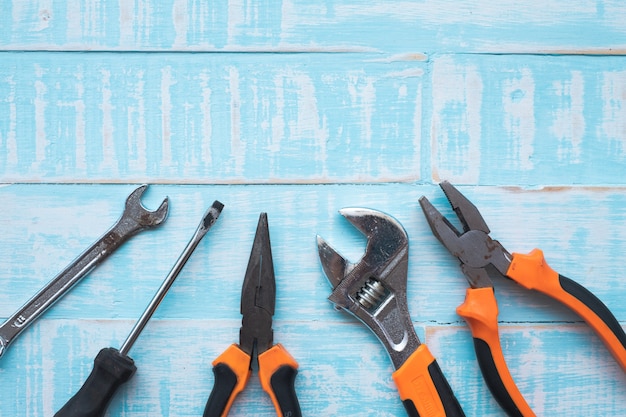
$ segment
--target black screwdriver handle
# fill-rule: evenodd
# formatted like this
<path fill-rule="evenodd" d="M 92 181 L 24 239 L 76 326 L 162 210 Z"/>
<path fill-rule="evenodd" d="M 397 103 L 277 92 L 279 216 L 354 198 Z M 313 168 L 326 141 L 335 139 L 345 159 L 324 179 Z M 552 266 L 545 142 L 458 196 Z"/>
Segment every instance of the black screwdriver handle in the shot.
<path fill-rule="evenodd" d="M 91 373 L 81 388 L 55 415 L 55 417 L 100 417 L 104 415 L 110 402 L 118 388 L 123 384 L 132 378 L 136 370 L 133 360 L 127 356 L 120 354 L 119 351 L 113 348 L 104 348 L 99 352 L 94 361 L 94 367 Z"/>

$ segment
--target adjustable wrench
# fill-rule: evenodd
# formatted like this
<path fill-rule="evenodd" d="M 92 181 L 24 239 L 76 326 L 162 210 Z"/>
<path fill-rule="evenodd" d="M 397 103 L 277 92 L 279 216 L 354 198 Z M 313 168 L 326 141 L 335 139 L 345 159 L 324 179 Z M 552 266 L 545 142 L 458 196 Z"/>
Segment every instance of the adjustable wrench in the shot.
<path fill-rule="evenodd" d="M 148 185 L 142 185 L 130 194 L 126 201 L 125 209 L 120 218 L 103 236 L 77 258 L 43 288 L 20 309 L 15 313 L 0 326 L 0 357 L 14 339 L 94 268 L 103 261 L 122 244 L 132 236 L 143 230 L 160 225 L 167 217 L 169 205 L 167 196 L 156 211 L 148 211 L 141 203 L 141 198 Z"/>
<path fill-rule="evenodd" d="M 465 417 L 464 413 L 436 360 L 425 345 L 420 342 L 415 332 L 408 308 L 407 299 L 408 257 L 409 243 L 408 234 L 397 220 L 382 212 L 363 208 L 345 208 L 339 212 L 368 238 L 365 253 L 357 264 L 351 263 L 336 251 L 321 236 L 317 238 L 319 254 L 323 269 L 333 289 L 329 299 L 337 309 L 342 309 L 359 319 L 375 334 L 385 347 L 396 370 L 392 375 L 409 417 Z"/>

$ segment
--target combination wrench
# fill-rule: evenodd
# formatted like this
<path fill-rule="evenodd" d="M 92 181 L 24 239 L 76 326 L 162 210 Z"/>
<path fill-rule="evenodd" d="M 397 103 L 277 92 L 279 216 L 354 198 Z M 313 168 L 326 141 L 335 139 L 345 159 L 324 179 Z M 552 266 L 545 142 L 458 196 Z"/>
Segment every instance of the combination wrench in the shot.
<path fill-rule="evenodd" d="M 147 210 L 141 203 L 141 198 L 148 186 L 142 185 L 131 193 L 126 200 L 125 208 L 119 220 L 97 241 L 80 255 L 15 313 L 0 326 L 0 357 L 15 338 L 91 271 L 127 240 L 140 231 L 160 225 L 167 218 L 169 204 L 167 196 L 156 211 Z"/>

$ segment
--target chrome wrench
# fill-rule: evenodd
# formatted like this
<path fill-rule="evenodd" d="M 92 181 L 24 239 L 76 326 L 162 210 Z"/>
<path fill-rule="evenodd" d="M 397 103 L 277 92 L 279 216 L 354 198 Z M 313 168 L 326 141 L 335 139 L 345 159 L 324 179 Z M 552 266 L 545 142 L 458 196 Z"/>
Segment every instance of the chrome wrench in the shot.
<path fill-rule="evenodd" d="M 131 193 L 127 198 L 124 211 L 118 221 L 97 241 L 79 256 L 15 313 L 0 326 L 0 358 L 13 340 L 94 268 L 98 265 L 127 240 L 140 231 L 160 225 L 167 217 L 169 205 L 167 196 L 156 211 L 149 211 L 141 204 L 141 198 L 148 186 L 142 185 Z"/>

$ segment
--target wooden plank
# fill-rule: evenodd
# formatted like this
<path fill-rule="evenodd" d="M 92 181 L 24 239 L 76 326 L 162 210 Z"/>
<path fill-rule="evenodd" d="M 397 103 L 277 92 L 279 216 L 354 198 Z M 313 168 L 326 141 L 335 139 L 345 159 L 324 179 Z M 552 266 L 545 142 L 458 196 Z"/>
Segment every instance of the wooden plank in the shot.
<path fill-rule="evenodd" d="M 412 181 L 420 178 L 421 91 L 426 63 L 421 61 L 382 61 L 372 55 L 276 55 L 222 54 L 2 53 L 0 60 L 7 64 L 0 67 L 0 113 L 8 116 L 0 119 L 0 182 L 121 182 L 154 181 L 178 183 L 293 183 Z"/>
<path fill-rule="evenodd" d="M 463 323 L 454 310 L 463 300 L 467 284 L 456 262 L 433 236 L 419 208 L 418 199 L 425 194 L 447 217 L 455 218 L 442 192 L 435 185 L 389 184 L 385 185 L 357 185 L 210 186 L 152 185 L 146 195 L 145 206 L 155 208 L 166 195 L 171 199 L 171 210 L 168 220 L 157 229 L 143 232 L 134 237 L 95 270 L 47 314 L 52 318 L 133 318 L 138 316 L 169 271 L 192 234 L 205 210 L 216 198 L 225 204 L 223 215 L 203 242 L 168 296 L 169 303 L 157 312 L 156 317 L 233 319 L 238 317 L 240 290 L 259 213 L 266 210 L 269 218 L 278 284 L 278 320 L 285 314 L 337 321 L 337 315 L 326 300 L 330 289 L 321 271 L 314 237 L 319 234 L 348 258 L 356 262 L 362 254 L 366 243 L 362 235 L 336 211 L 343 207 L 358 206 L 374 208 L 391 214 L 403 224 L 410 238 L 409 306 L 415 320 L 427 323 Z M 509 251 L 525 253 L 536 247 L 544 251 L 547 261 L 554 269 L 586 286 L 608 305 L 619 319 L 626 320 L 626 307 L 622 301 L 626 286 L 616 261 L 626 250 L 626 196 L 622 189 L 550 189 L 535 191 L 481 186 L 459 188 L 480 208 L 493 234 Z M 121 214 L 125 198 L 135 187 L 128 185 L 66 185 L 39 184 L 3 186 L 0 190 L 2 201 L 8 202 L 2 216 L 1 280 L 5 284 L 0 295 L 0 317 L 7 317 L 114 223 Z M 501 310 L 500 319 L 506 322 L 577 321 L 575 316 L 546 297 L 529 292 L 507 280 L 499 279 L 496 283 Z M 230 302 L 234 309 L 217 309 L 205 301 L 217 296 Z"/>
<path fill-rule="evenodd" d="M 626 145 L 623 141 L 625 57 L 593 57 L 469 56 L 441 55 L 430 62 L 412 61 L 381 62 L 370 55 L 341 55 L 316 59 L 311 55 L 186 55 L 127 54 L 121 61 L 117 54 L 82 54 L 4 53 L 9 65 L 0 69 L 0 109 L 8 117 L 0 120 L 0 179 L 4 182 L 119 182 L 154 181 L 180 183 L 256 183 L 399 182 L 446 178 L 458 183 L 509 185 L 625 185 Z"/>
<path fill-rule="evenodd" d="M 508 249 L 525 253 L 539 246 L 553 268 L 590 289 L 626 324 L 625 284 L 618 261 L 626 251 L 625 104 L 626 5 L 620 0 L 546 1 L 536 8 L 520 2 L 475 0 L 367 3 L 343 0 L 315 4 L 299 0 L 252 2 L 143 1 L 131 2 L 0 0 L 0 200 L 4 202 L 0 223 L 0 321 L 11 314 L 117 220 L 135 183 L 152 183 L 143 203 L 153 209 L 169 194 L 172 213 L 163 227 L 136 235 L 15 341 L 0 360 L 0 379 L 9 391 L 0 397 L 0 416 L 50 416 L 82 385 L 100 348 L 119 347 L 187 242 L 205 209 L 217 198 L 227 205 L 221 218 L 196 251 L 131 353 L 140 371 L 111 403 L 110 416 L 201 415 L 213 383 L 211 361 L 238 338 L 240 289 L 259 212 L 268 211 L 278 289 L 274 340 L 284 344 L 301 365 L 296 385 L 304 416 L 406 415 L 391 377 L 392 365 L 378 340 L 355 318 L 334 310 L 327 298 L 330 291 L 316 255 L 315 234 L 322 235 L 351 261 L 359 260 L 366 240 L 336 212 L 346 206 L 372 207 L 393 214 L 405 227 L 410 237 L 409 308 L 417 334 L 435 354 L 468 416 L 503 416 L 482 379 L 467 326 L 454 310 L 463 301 L 467 284 L 455 260 L 432 235 L 417 203 L 424 194 L 448 217 L 455 216 L 435 182 L 450 179 L 479 207 L 496 238 Z M 508 280 L 495 278 L 503 351 L 515 380 L 537 415 L 622 417 L 626 396 L 626 376 L 593 332 L 574 314 L 543 295 L 529 292 Z M 255 374 L 229 415 L 276 415 Z"/>
<path fill-rule="evenodd" d="M 425 93 L 424 97 L 432 97 L 432 102 L 424 102 L 425 113 L 423 120 L 430 120 L 431 163 L 433 178 L 473 184 L 514 184 L 519 186 L 588 184 L 593 185 L 623 185 L 626 159 L 625 124 L 626 75 L 623 57 L 605 57 L 599 58 L 568 56 L 545 57 L 535 56 L 476 56 L 444 55 L 433 60 L 432 95 Z"/>
<path fill-rule="evenodd" d="M 360 323 L 289 320 L 275 325 L 275 336 L 297 359 L 300 365 L 296 388 L 304 415 L 364 415 L 399 416 L 405 413 L 390 375 L 393 370 L 382 346 Z M 505 356 L 518 385 L 538 415 L 551 414 L 621 416 L 626 393 L 625 375 L 583 325 L 546 325 L 502 326 L 501 330 Z M 134 378 L 119 390 L 109 409 L 110 415 L 140 416 L 151 415 L 201 415 L 214 382 L 211 361 L 236 339 L 239 323 L 235 320 L 185 320 L 168 319 L 152 321 L 131 352 L 139 371 Z M 126 320 L 46 319 L 36 325 L 25 337 L 25 347 L 7 352 L 0 371 L 3 383 L 13 386 L 12 394 L 0 397 L 0 409 L 9 416 L 51 415 L 78 389 L 91 370 L 94 357 L 101 348 L 121 343 L 133 322 Z M 429 326 L 417 330 L 426 333 L 426 340 L 468 416 L 499 416 L 504 415 L 488 391 L 477 366 L 469 332 L 464 327 L 444 326 Z M 269 397 L 262 391 L 255 372 L 231 410 L 230 416 L 275 416 Z"/>
<path fill-rule="evenodd" d="M 626 8 L 621 0 L 606 0 L 599 3 L 591 0 L 546 1 L 539 7 L 530 7 L 525 3 L 510 1 L 460 0 L 453 3 L 443 0 L 374 2 L 366 4 L 352 0 L 338 0 L 315 4 L 302 0 L 247 2 L 200 2 L 185 0 L 163 2 L 147 1 L 118 3 L 72 0 L 67 2 L 4 0 L 0 17 L 0 44 L 4 50 L 81 50 L 276 51 L 282 52 L 297 51 L 382 51 L 390 53 L 448 52 L 613 53 L 623 54 L 626 46 Z"/>
<path fill-rule="evenodd" d="M 210 361 L 237 338 L 240 288 L 259 210 L 268 211 L 278 287 L 275 340 L 284 344 L 301 364 L 297 387 L 305 415 L 361 415 L 375 412 L 381 415 L 404 415 L 390 376 L 392 367 L 380 343 L 354 318 L 335 311 L 326 299 L 331 289 L 323 277 L 315 250 L 315 233 L 323 236 L 353 262 L 362 254 L 364 240 L 336 211 L 343 206 L 367 206 L 389 212 L 401 221 L 411 237 L 409 308 L 419 336 L 436 355 L 468 415 L 498 416 L 502 413 L 481 380 L 467 327 L 455 313 L 467 286 L 456 262 L 431 235 L 416 203 L 419 196 L 426 195 L 448 216 L 453 216 L 441 192 L 434 185 L 390 184 L 382 185 L 268 185 L 227 186 L 151 185 L 144 204 L 154 208 L 166 194 L 171 198 L 172 213 L 162 228 L 136 236 L 90 275 L 11 346 L 0 362 L 0 378 L 15 387 L 12 395 L 0 398 L 0 410 L 15 416 L 48 415 L 60 407 L 84 380 L 100 347 L 120 345 L 191 234 L 205 208 L 217 197 L 227 205 L 222 217 L 201 244 L 131 353 L 141 371 L 111 404 L 111 414 L 199 415 L 213 384 Z M 494 234 L 508 249 L 526 252 L 536 245 L 544 250 L 552 267 L 588 287 L 612 309 L 622 324 L 626 313 L 622 300 L 626 285 L 614 262 L 626 248 L 625 194 L 621 188 L 583 188 L 532 190 L 482 186 L 460 188 L 481 209 Z M 624 374 L 592 331 L 570 312 L 553 302 L 501 279 L 496 281 L 504 353 L 521 388 L 539 415 L 550 415 L 555 409 L 573 416 L 593 415 L 620 416 L 626 394 Z M 123 200 L 133 185 L 16 184 L 0 188 L 1 201 L 8 202 L 2 222 L 0 317 L 9 315 L 119 216 Z M 271 405 L 254 378 L 230 415 L 273 415 Z"/>

